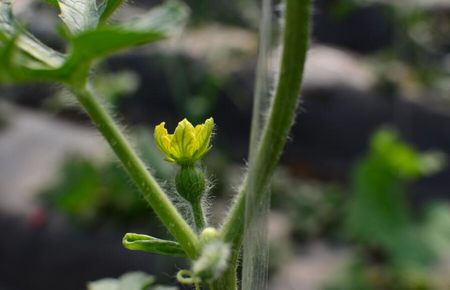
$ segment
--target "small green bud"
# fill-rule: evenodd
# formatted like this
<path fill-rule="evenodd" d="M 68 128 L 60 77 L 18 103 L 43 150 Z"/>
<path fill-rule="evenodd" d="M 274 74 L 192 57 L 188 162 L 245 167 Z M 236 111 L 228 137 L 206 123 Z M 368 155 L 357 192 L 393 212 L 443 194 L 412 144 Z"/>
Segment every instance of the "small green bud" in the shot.
<path fill-rule="evenodd" d="M 178 172 L 176 176 L 176 188 L 179 194 L 188 201 L 192 204 L 197 203 L 201 198 L 205 190 L 206 186 L 205 177 L 203 172 L 199 169 L 193 166 L 182 166 Z"/>
<path fill-rule="evenodd" d="M 219 233 L 215 228 L 211 227 L 207 227 L 201 232 L 200 237 L 200 241 L 202 245 L 205 245 L 219 238 Z"/>

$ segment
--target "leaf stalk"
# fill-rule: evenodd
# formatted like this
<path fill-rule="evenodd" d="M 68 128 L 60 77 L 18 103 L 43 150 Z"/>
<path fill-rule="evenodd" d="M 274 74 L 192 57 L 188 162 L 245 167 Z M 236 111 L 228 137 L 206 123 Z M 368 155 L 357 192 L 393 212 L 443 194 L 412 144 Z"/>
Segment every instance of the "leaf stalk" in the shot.
<path fill-rule="evenodd" d="M 78 100 L 111 147 L 133 180 L 143 193 L 145 198 L 167 229 L 175 238 L 179 243 L 189 258 L 194 259 L 198 256 L 200 247 L 197 236 L 191 228 L 186 222 L 171 202 L 155 179 L 147 169 L 144 163 L 138 156 L 119 127 L 96 96 L 92 87 L 88 84 L 86 87 L 72 86 L 72 90 Z"/>

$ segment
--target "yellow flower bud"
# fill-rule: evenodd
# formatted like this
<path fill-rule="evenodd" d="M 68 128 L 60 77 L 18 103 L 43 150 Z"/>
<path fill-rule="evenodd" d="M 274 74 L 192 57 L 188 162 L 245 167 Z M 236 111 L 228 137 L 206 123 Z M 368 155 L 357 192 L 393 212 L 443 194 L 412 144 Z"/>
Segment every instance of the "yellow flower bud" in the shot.
<path fill-rule="evenodd" d="M 211 148 L 210 141 L 214 124 L 213 118 L 208 118 L 204 124 L 200 124 L 194 127 L 187 119 L 183 119 L 176 128 L 174 134 L 169 134 L 165 126 L 165 121 L 155 127 L 154 136 L 158 147 L 164 154 L 167 161 L 179 164 L 180 165 L 189 165 L 202 158 L 209 150 Z"/>

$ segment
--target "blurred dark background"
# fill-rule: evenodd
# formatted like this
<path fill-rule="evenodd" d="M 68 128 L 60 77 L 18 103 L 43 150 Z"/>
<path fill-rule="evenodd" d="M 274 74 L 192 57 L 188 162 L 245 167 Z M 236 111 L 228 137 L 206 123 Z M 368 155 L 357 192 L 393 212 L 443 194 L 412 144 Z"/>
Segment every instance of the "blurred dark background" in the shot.
<path fill-rule="evenodd" d="M 450 290 L 450 168 L 447 161 L 450 150 L 450 0 L 373 1 L 369 0 L 315 0 L 312 41 L 307 63 L 299 113 L 273 184 L 272 210 L 269 225 L 271 245 L 270 290 Z M 57 85 L 0 86 L 0 278 L 0 290 L 86 289 L 86 282 L 108 277 L 117 277 L 129 271 L 142 271 L 156 276 L 160 284 L 174 285 L 176 271 L 187 264 L 182 260 L 128 251 L 120 245 L 125 232 L 139 232 L 158 237 L 170 238 L 115 159 L 109 149 L 69 94 Z M 172 130 L 183 117 L 197 124 L 212 115 L 217 123 L 213 146 L 204 163 L 214 184 L 210 194 L 214 203 L 210 220 L 217 226 L 245 169 L 258 42 L 259 0 L 187 0 L 193 14 L 185 31 L 175 39 L 120 54 L 98 65 L 94 79 L 95 86 L 112 108 L 145 160 L 160 180 L 173 180 L 173 168 L 162 159 L 153 142 L 152 128 L 164 120 Z M 52 47 L 64 49 L 57 12 L 42 0 L 15 0 L 15 13 L 33 33 Z M 115 15 L 115 19 L 126 19 L 149 9 L 161 1 L 136 1 L 127 4 Z M 275 71 L 279 18 L 283 10 L 277 0 L 273 7 L 273 56 L 270 61 Z"/>

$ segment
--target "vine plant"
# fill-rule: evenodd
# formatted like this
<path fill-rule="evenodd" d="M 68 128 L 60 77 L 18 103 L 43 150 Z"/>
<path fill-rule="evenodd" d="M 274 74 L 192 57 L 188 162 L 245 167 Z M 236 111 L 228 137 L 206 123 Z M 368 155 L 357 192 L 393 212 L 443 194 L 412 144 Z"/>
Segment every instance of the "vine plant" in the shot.
<path fill-rule="evenodd" d="M 173 134 L 169 134 L 162 123 L 155 128 L 156 143 L 169 161 L 180 166 L 175 180 L 177 191 L 191 206 L 195 223 L 191 226 L 183 217 L 139 157 L 117 123 L 100 100 L 91 84 L 92 69 L 98 61 L 116 52 L 170 37 L 179 32 L 186 22 L 189 14 L 187 7 L 177 0 L 169 0 L 140 17 L 123 23 L 116 23 L 108 20 L 124 0 L 105 0 L 99 5 L 96 0 L 46 0 L 59 10 L 69 48 L 63 53 L 55 50 L 41 42 L 17 22 L 12 12 L 11 0 L 0 0 L 0 83 L 49 82 L 60 83 L 70 90 L 109 144 L 156 214 L 173 237 L 175 241 L 164 240 L 145 235 L 129 233 L 124 236 L 123 245 L 129 249 L 185 257 L 191 261 L 191 269 L 182 270 L 176 275 L 179 282 L 213 290 L 238 290 L 237 267 L 244 237 L 246 204 L 246 195 L 251 189 L 257 199 L 262 199 L 270 193 L 266 190 L 284 147 L 289 132 L 295 117 L 309 37 L 310 10 L 311 0 L 285 0 L 284 17 L 283 47 L 277 83 L 261 133 L 255 145 L 254 154 L 246 176 L 225 221 L 218 229 L 208 224 L 204 216 L 204 206 L 201 201 L 205 190 L 205 178 L 203 172 L 196 164 L 210 148 L 210 139 L 214 124 L 213 118 L 195 127 L 186 120 L 181 121 Z M 258 211 L 257 205 L 251 205 L 253 211 Z"/>

